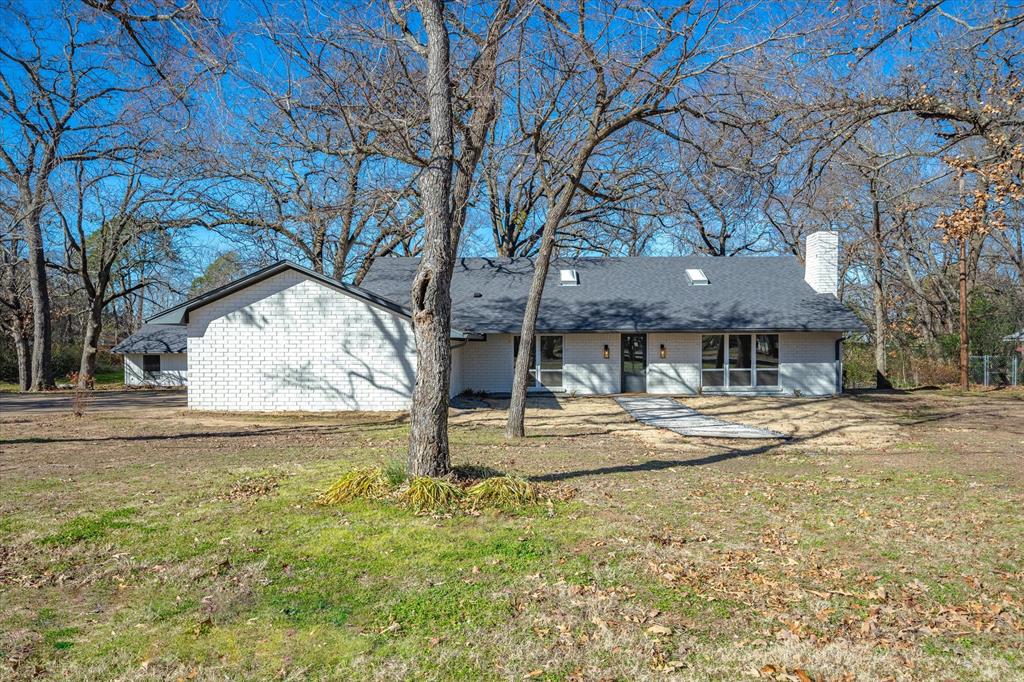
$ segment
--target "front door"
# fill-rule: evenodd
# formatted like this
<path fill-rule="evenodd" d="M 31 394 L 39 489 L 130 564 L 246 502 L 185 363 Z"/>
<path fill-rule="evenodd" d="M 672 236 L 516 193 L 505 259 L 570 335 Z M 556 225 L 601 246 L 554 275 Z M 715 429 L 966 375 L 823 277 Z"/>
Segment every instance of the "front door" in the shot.
<path fill-rule="evenodd" d="M 647 343 L 646 334 L 622 334 L 621 339 L 622 376 L 621 389 L 623 393 L 646 393 L 646 349 Z"/>

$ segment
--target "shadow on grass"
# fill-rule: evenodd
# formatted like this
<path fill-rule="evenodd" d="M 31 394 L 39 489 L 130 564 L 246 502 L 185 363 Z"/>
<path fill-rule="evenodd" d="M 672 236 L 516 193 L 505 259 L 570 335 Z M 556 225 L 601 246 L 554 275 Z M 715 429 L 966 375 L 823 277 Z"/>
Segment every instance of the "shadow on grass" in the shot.
<path fill-rule="evenodd" d="M 836 426 L 804 437 L 793 437 L 783 443 L 774 442 L 748 448 L 728 448 L 723 452 L 690 459 L 660 460 L 650 460 L 641 463 L 616 465 L 591 469 L 583 469 L 532 476 L 530 480 L 537 482 L 559 482 L 583 477 L 657 471 L 679 467 L 689 467 L 706 466 L 730 460 L 745 458 L 765 454 L 784 445 L 790 446 L 814 438 L 840 431 L 845 427 Z"/>
<path fill-rule="evenodd" d="M 152 434 L 94 437 L 71 437 L 67 438 L 34 436 L 23 438 L 0 439 L 0 445 L 19 444 L 126 442 L 167 441 L 194 439 L 255 437 L 287 434 L 306 435 L 339 435 L 359 431 L 368 432 L 389 430 L 408 422 L 408 416 L 403 414 L 386 420 L 330 425 L 290 426 L 248 429 L 233 431 L 218 431 L 186 432 L 170 434 Z"/>
<path fill-rule="evenodd" d="M 572 479 L 593 476 L 643 472 L 652 472 L 681 467 L 705 466 L 728 460 L 759 455 L 775 449 L 778 445 L 773 444 L 746 449 L 726 452 L 694 459 L 660 460 L 650 460 L 636 464 L 628 464 L 539 475 L 530 477 L 531 482 L 560 482 Z"/>

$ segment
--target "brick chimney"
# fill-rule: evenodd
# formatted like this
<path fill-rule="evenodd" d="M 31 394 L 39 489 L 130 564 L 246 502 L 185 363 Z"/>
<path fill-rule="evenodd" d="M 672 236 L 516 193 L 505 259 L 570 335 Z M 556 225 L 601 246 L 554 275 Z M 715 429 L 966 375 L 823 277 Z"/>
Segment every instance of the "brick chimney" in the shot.
<path fill-rule="evenodd" d="M 805 280 L 817 293 L 837 295 L 838 291 L 838 236 L 837 232 L 819 231 L 808 235 L 806 239 L 805 262 Z"/>

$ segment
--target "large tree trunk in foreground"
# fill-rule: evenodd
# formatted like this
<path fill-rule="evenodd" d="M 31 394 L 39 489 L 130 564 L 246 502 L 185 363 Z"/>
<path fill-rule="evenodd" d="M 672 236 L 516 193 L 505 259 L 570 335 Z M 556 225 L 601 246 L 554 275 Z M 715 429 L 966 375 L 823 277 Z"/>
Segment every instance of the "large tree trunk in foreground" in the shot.
<path fill-rule="evenodd" d="M 33 310 L 33 339 L 31 359 L 31 377 L 30 390 L 36 391 L 44 390 L 55 387 L 51 361 L 51 314 L 44 249 L 41 228 L 41 206 L 36 202 L 26 217 L 27 222 L 25 235 L 29 248 L 28 256 L 30 285 Z"/>
<path fill-rule="evenodd" d="M 417 0 L 427 38 L 427 97 L 429 108 L 431 151 L 430 161 L 420 179 L 420 192 L 425 228 L 423 252 L 413 284 L 411 295 L 412 314 L 417 355 L 417 370 L 410 415 L 411 423 L 408 468 L 411 475 L 442 476 L 451 472 L 447 426 L 449 399 L 451 355 L 450 340 L 450 282 L 453 266 L 451 189 L 453 153 L 453 117 L 448 35 L 443 16 L 443 0 Z"/>

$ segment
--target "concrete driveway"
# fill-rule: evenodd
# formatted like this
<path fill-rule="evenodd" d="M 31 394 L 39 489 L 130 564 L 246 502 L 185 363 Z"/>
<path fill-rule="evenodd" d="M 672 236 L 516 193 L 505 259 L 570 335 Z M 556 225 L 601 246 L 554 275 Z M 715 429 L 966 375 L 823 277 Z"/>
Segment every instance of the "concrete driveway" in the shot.
<path fill-rule="evenodd" d="M 186 389 L 161 389 L 159 390 L 138 390 L 124 391 L 102 390 L 91 393 L 86 411 L 101 411 L 131 408 L 182 408 L 187 406 Z M 71 412 L 73 395 L 72 391 L 56 391 L 41 393 L 0 393 L 0 416 L 10 416 L 24 414 L 38 414 Z"/>

